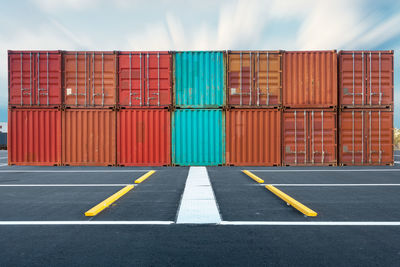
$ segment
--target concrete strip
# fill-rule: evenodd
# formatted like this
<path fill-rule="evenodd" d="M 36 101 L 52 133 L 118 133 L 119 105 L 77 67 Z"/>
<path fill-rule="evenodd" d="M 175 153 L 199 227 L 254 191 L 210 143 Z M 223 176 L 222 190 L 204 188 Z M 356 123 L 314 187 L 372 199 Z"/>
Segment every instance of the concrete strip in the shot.
<path fill-rule="evenodd" d="M 185 187 L 178 212 L 177 219 L 177 224 L 218 224 L 221 222 L 221 218 L 209 178 L 206 167 L 190 167 L 190 168 Z"/>

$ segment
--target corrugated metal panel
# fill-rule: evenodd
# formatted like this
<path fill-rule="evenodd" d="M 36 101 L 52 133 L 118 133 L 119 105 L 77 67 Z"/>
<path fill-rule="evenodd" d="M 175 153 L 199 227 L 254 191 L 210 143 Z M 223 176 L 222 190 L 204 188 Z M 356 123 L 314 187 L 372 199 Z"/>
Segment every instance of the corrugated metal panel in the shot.
<path fill-rule="evenodd" d="M 225 104 L 225 99 L 224 56 L 223 52 L 177 52 L 175 55 L 175 70 L 174 74 L 175 82 L 175 105 L 179 107 L 190 108 L 205 108 L 220 107 Z"/>
<path fill-rule="evenodd" d="M 171 162 L 170 156 L 171 152 L 170 112 L 164 109 L 123 109 L 118 112 L 117 145 L 117 161 L 118 165 L 133 166 L 156 166 L 169 165 Z"/>
<path fill-rule="evenodd" d="M 64 104 L 69 107 L 94 107 L 115 106 L 117 101 L 116 83 L 117 83 L 116 55 L 112 52 L 65 52 L 63 56 L 64 74 Z"/>
<path fill-rule="evenodd" d="M 281 60 L 282 56 L 279 51 L 228 51 L 228 103 L 230 106 L 245 107 L 263 107 L 278 106 L 281 104 L 282 74 L 282 65 Z"/>
<path fill-rule="evenodd" d="M 68 109 L 63 111 L 62 145 L 62 161 L 64 165 L 106 166 L 116 164 L 116 112 L 106 109 Z"/>
<path fill-rule="evenodd" d="M 283 126 L 282 130 L 283 140 L 283 165 L 336 165 L 337 161 L 336 128 L 336 113 L 335 111 L 312 109 L 303 110 L 297 109 L 299 110 L 285 110 L 283 113 Z"/>
<path fill-rule="evenodd" d="M 344 165 L 384 165 L 393 164 L 393 111 L 375 109 L 369 110 L 361 110 L 359 109 L 347 110 L 341 111 L 339 115 L 340 119 L 339 144 L 340 163 Z"/>
<path fill-rule="evenodd" d="M 57 165 L 61 165 L 61 111 L 54 109 L 9 109 L 8 115 L 9 121 L 9 126 L 8 131 L 9 135 L 8 146 L 8 163 L 11 165 Z"/>
<path fill-rule="evenodd" d="M 57 51 L 8 51 L 9 69 L 9 105 L 22 106 L 58 106 L 62 104 L 61 75 L 61 52 Z"/>
<path fill-rule="evenodd" d="M 283 105 L 295 108 L 308 108 L 311 106 L 314 108 L 325 108 L 337 106 L 337 56 L 336 51 L 293 51 L 289 52 L 284 52 L 283 75 Z"/>
<path fill-rule="evenodd" d="M 281 111 L 276 109 L 234 109 L 226 112 L 226 137 L 227 141 L 226 148 L 226 162 L 228 165 L 249 166 L 274 166 L 281 165 Z"/>
<path fill-rule="evenodd" d="M 362 107 L 366 108 L 377 107 L 387 107 L 393 105 L 393 51 L 340 51 L 339 56 L 339 102 L 342 107 Z"/>
<path fill-rule="evenodd" d="M 172 92 L 171 72 L 172 68 L 172 55 L 167 52 L 120 52 L 119 56 L 119 105 L 133 108 L 146 107 L 164 107 L 172 104 L 171 98 Z"/>
<path fill-rule="evenodd" d="M 178 165 L 219 165 L 225 163 L 225 124 L 223 110 L 209 109 L 183 109 L 181 110 L 177 110 L 173 113 L 172 130 L 172 163 Z"/>

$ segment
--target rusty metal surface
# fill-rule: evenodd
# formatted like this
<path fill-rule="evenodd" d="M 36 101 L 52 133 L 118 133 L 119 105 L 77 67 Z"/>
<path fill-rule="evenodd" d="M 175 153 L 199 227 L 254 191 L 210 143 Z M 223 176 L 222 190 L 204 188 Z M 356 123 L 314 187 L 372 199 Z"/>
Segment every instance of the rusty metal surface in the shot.
<path fill-rule="evenodd" d="M 281 111 L 277 109 L 233 109 L 226 112 L 226 165 L 249 166 L 277 166 L 281 165 Z"/>
<path fill-rule="evenodd" d="M 393 112 L 389 110 L 379 109 L 347 109 L 339 112 L 339 156 L 340 164 L 345 165 L 389 165 L 393 164 Z"/>
<path fill-rule="evenodd" d="M 283 105 L 288 107 L 297 108 L 329 108 L 337 106 L 337 56 L 336 51 L 289 51 L 284 53 L 283 62 Z"/>
<path fill-rule="evenodd" d="M 88 166 L 107 166 L 116 164 L 116 112 L 108 109 L 68 109 L 62 112 L 62 161 L 63 165 Z"/>
<path fill-rule="evenodd" d="M 336 111 L 320 109 L 292 109 L 283 111 L 282 132 L 283 144 L 282 148 L 283 160 L 283 165 L 337 165 L 337 155 L 336 132 L 337 128 L 336 115 Z"/>

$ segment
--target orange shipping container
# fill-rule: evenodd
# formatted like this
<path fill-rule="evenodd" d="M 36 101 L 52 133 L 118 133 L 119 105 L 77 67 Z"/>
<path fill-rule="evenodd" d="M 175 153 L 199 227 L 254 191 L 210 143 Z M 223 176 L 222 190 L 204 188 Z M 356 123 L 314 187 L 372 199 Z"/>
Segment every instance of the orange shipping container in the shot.
<path fill-rule="evenodd" d="M 125 166 L 158 166 L 169 165 L 171 162 L 171 126 L 170 111 L 163 109 L 122 109 L 118 112 L 117 141 L 117 159 L 118 165 Z"/>
<path fill-rule="evenodd" d="M 62 161 L 64 165 L 104 166 L 116 165 L 116 112 L 108 109 L 68 109 L 62 112 Z"/>
<path fill-rule="evenodd" d="M 307 109 L 300 109 L 294 110 L 290 109 L 283 112 L 283 126 L 282 130 L 283 138 L 283 165 L 336 165 L 337 161 L 336 144 L 336 112 L 329 110 Z"/>
<path fill-rule="evenodd" d="M 61 165 L 61 111 L 54 109 L 41 109 L 10 109 L 8 113 L 9 124 L 8 129 L 8 165 L 40 165 L 44 166 Z"/>
<path fill-rule="evenodd" d="M 116 106 L 117 100 L 116 83 L 117 85 L 116 55 L 112 52 L 65 52 L 63 56 L 64 76 L 64 104 L 68 107 L 93 107 Z"/>
<path fill-rule="evenodd" d="M 382 110 L 376 109 L 368 110 L 352 109 L 347 109 L 339 113 L 340 120 L 339 141 L 339 157 L 341 165 L 393 165 L 393 112 L 389 110 Z"/>
<path fill-rule="evenodd" d="M 282 74 L 282 54 L 278 51 L 228 51 L 228 104 L 233 107 L 264 107 L 278 106 L 281 104 Z"/>
<path fill-rule="evenodd" d="M 336 51 L 292 51 L 288 52 L 284 52 L 283 67 L 283 104 L 285 107 L 298 108 L 329 108 L 337 106 L 337 56 Z"/>
<path fill-rule="evenodd" d="M 226 112 L 226 165 L 251 166 L 281 166 L 281 111 L 276 109 L 234 109 Z"/>

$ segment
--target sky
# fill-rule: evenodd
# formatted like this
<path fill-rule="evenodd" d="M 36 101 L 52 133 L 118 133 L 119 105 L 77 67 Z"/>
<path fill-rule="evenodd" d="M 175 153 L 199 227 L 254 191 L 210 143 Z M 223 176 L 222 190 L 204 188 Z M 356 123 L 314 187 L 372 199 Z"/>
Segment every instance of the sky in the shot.
<path fill-rule="evenodd" d="M 144 1 L 130 0 L 28 0 L 14 1 L 0 0 L 0 121 L 7 121 L 7 50 L 194 50 L 319 50 L 352 50 L 356 49 L 369 50 L 395 50 L 395 127 L 400 129 L 400 1 L 322 0 L 238 0 L 234 1 L 218 0 L 187 1 L 183 0 L 150 0 Z"/>

